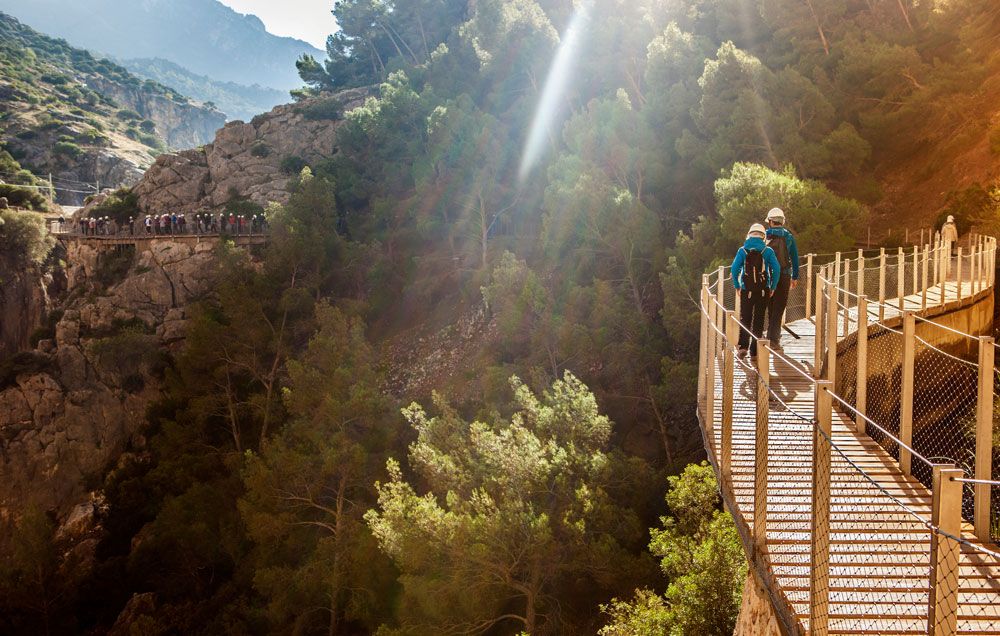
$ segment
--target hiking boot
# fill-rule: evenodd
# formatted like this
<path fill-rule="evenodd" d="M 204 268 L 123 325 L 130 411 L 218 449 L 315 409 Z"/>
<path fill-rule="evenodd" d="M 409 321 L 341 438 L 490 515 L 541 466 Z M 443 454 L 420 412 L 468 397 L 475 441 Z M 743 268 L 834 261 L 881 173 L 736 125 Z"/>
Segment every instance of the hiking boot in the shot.
<path fill-rule="evenodd" d="M 737 353 L 737 357 L 741 359 L 742 359 L 746 358 L 748 351 L 746 348 L 739 348 Z"/>

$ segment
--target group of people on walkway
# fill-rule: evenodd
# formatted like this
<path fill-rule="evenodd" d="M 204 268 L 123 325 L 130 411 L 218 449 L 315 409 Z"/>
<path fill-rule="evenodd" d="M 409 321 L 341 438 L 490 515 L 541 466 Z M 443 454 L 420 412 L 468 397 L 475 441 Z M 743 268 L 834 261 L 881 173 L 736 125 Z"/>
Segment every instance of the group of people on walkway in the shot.
<path fill-rule="evenodd" d="M 269 228 L 265 214 L 244 215 L 200 213 L 194 215 L 178 214 L 148 215 L 137 219 L 130 216 L 127 224 L 120 224 L 108 217 L 86 217 L 78 219 L 79 233 L 85 236 L 114 236 L 126 234 L 132 236 L 161 236 L 215 234 L 226 233 L 237 235 L 265 234 Z"/>
<path fill-rule="evenodd" d="M 749 353 L 752 360 L 757 360 L 757 340 L 762 336 L 766 314 L 767 318 L 767 339 L 772 347 L 780 349 L 782 322 L 790 291 L 796 287 L 799 273 L 799 257 L 794 236 L 785 226 L 786 218 L 782 209 L 774 207 L 766 215 L 767 227 L 760 223 L 754 223 L 749 229 L 743 246 L 739 248 L 732 264 L 732 280 L 740 300 L 740 318 L 741 327 L 738 342 L 738 354 L 742 359 Z"/>

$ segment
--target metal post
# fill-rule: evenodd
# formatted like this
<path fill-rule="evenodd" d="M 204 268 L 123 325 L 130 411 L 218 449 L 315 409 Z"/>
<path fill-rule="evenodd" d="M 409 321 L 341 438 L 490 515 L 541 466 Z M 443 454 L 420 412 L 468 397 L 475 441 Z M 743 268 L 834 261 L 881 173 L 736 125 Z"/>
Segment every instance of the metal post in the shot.
<path fill-rule="evenodd" d="M 963 297 L 963 293 L 962 289 L 963 285 L 963 249 L 961 246 L 957 248 L 956 283 L 956 300 L 961 303 Z"/>
<path fill-rule="evenodd" d="M 979 372 L 974 479 L 986 481 L 992 480 L 991 466 L 993 441 L 994 373 L 994 338 L 982 335 L 979 340 Z M 990 515 L 991 485 L 983 483 L 976 483 L 974 498 L 974 524 L 977 537 L 984 542 L 990 541 Z"/>
<path fill-rule="evenodd" d="M 836 366 L 838 323 L 838 306 L 836 302 L 836 298 L 838 293 L 835 285 L 832 281 L 827 284 L 828 311 L 827 316 L 827 372 L 824 378 L 836 383 Z"/>
<path fill-rule="evenodd" d="M 767 489 L 769 397 L 769 340 L 758 340 L 757 345 L 758 358 L 757 363 L 758 376 L 756 398 L 755 462 L 754 466 L 755 476 L 753 530 L 755 548 L 758 558 L 766 552 L 766 523 Z"/>
<path fill-rule="evenodd" d="M 961 524 L 962 484 L 955 479 L 963 479 L 963 471 L 947 464 L 933 466 L 932 485 L 933 483 L 930 558 L 931 565 L 927 633 L 932 636 L 953 636 L 957 633 L 960 543 L 951 537 L 961 537 Z"/>
<path fill-rule="evenodd" d="M 834 387 L 830 381 L 818 381 L 816 385 L 816 422 L 813 433 L 812 510 L 810 559 L 809 636 L 826 636 L 829 627 L 830 515 L 831 472 L 832 392 Z"/>
<path fill-rule="evenodd" d="M 858 249 L 857 270 L 857 293 L 859 297 L 865 294 L 865 261 L 863 249 Z"/>
<path fill-rule="evenodd" d="M 824 286 L 818 275 L 815 286 L 815 307 L 814 330 L 814 366 L 813 375 L 817 378 L 821 378 L 823 344 L 823 327 L 824 319 L 823 304 Z"/>
<path fill-rule="evenodd" d="M 721 433 L 721 455 L 720 468 L 722 476 L 723 486 L 732 490 L 731 476 L 733 404 L 734 393 L 734 370 L 735 362 L 732 348 L 736 342 L 731 340 L 724 350 L 723 374 L 722 414 Z M 733 333 L 736 327 L 734 316 L 731 311 L 725 311 L 725 322 L 728 333 Z"/>
<path fill-rule="evenodd" d="M 812 317 L 812 309 L 811 305 L 812 297 L 813 271 L 813 254 L 807 254 L 806 274 L 805 303 L 806 303 L 805 316 L 807 319 Z"/>
<path fill-rule="evenodd" d="M 912 267 L 913 285 L 913 294 L 916 295 L 919 289 L 919 249 L 919 245 L 913 245 L 913 263 Z"/>
<path fill-rule="evenodd" d="M 886 281 L 886 257 L 885 248 L 880 248 L 880 255 L 879 290 L 879 321 L 884 322 L 885 287 Z"/>
<path fill-rule="evenodd" d="M 926 310 L 927 306 L 927 298 L 930 255 L 930 248 L 929 244 L 925 244 L 924 249 L 924 256 L 922 266 L 922 280 L 921 303 L 921 310 Z"/>
<path fill-rule="evenodd" d="M 897 306 L 901 314 L 904 310 L 905 306 L 904 300 L 905 294 L 905 255 L 902 247 L 899 247 L 897 254 Z"/>
<path fill-rule="evenodd" d="M 867 399 L 868 363 L 868 329 L 867 296 L 860 296 L 858 302 L 858 327 L 856 345 L 857 354 L 856 403 L 855 407 L 860 414 L 866 415 Z M 856 425 L 858 432 L 864 432 L 866 428 L 866 422 L 859 414 L 856 418 Z"/>
<path fill-rule="evenodd" d="M 905 312 L 903 316 L 903 349 L 901 405 L 899 432 L 899 439 L 907 446 L 912 447 L 912 422 L 914 395 L 915 326 L 915 319 L 912 312 Z M 911 475 L 911 453 L 906 448 L 900 447 L 899 452 L 899 462 L 900 470 L 906 475 Z"/>

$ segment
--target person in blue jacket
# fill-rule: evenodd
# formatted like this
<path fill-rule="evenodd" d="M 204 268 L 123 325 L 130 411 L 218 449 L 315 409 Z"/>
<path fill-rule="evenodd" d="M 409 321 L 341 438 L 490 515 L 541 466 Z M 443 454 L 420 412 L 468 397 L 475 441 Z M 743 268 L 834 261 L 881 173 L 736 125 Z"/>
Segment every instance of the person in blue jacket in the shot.
<path fill-rule="evenodd" d="M 776 288 L 769 301 L 767 337 L 772 347 L 780 347 L 782 320 L 791 290 L 795 289 L 799 272 L 799 258 L 795 238 L 785 226 L 785 215 L 782 209 L 775 207 L 768 212 L 767 219 L 769 226 L 766 231 L 766 243 L 774 252 L 779 264 L 781 273 Z"/>
<path fill-rule="evenodd" d="M 741 299 L 740 321 L 743 326 L 740 331 L 738 343 L 738 354 L 741 358 L 746 356 L 748 348 L 752 359 L 757 359 L 757 340 L 761 335 L 763 329 L 765 312 L 768 302 L 776 287 L 780 276 L 780 268 L 774 251 L 764 243 L 766 234 L 763 224 L 755 223 L 750 228 L 743 246 L 737 252 L 731 267 L 733 283 Z"/>

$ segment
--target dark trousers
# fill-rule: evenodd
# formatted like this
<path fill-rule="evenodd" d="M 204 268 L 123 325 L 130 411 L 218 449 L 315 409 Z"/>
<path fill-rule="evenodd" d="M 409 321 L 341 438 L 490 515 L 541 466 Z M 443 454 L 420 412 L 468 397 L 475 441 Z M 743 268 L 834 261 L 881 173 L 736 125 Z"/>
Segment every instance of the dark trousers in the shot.
<path fill-rule="evenodd" d="M 782 317 L 788 302 L 791 280 L 790 274 L 782 272 L 776 290 L 769 300 L 767 338 L 773 346 L 780 343 L 782 322 Z"/>
<path fill-rule="evenodd" d="M 741 293 L 741 301 L 740 322 L 751 330 L 752 334 L 741 327 L 737 346 L 741 349 L 749 349 L 752 356 L 757 356 L 757 340 L 761 335 L 763 329 L 765 313 L 768 303 L 768 293 L 766 289 L 762 291 L 750 291 L 743 289 Z"/>

